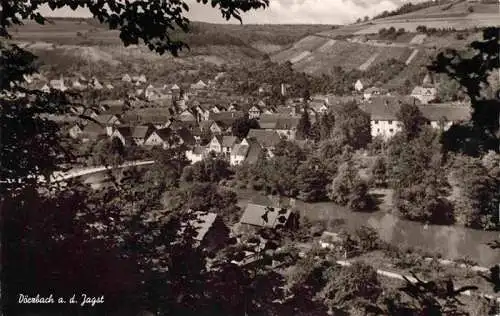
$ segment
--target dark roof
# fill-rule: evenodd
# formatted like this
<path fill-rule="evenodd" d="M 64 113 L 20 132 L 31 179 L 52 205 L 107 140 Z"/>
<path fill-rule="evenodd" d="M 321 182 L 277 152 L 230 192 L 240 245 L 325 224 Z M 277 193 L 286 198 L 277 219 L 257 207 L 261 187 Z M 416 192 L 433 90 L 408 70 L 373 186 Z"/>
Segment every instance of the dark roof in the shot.
<path fill-rule="evenodd" d="M 185 128 L 182 128 L 176 131 L 176 132 L 179 137 L 183 140 L 184 144 L 189 145 L 193 145 L 197 142 L 196 141 L 194 137 L 189 130 Z"/>
<path fill-rule="evenodd" d="M 125 138 L 130 138 L 132 134 L 132 128 L 129 126 L 120 126 L 116 128 L 115 131 L 119 133 Z"/>
<path fill-rule="evenodd" d="M 423 105 L 419 106 L 421 113 L 422 111 L 423 116 L 432 121 L 438 121 L 442 118 L 446 118 L 447 121 L 451 121 L 455 122 L 462 121 L 466 121 L 470 119 L 471 115 L 471 108 L 468 106 L 449 104 L 431 104 L 427 105 Z"/>
<path fill-rule="evenodd" d="M 211 126 L 214 122 L 213 120 L 204 120 L 206 121 L 201 121 L 199 124 L 199 126 L 202 131 L 209 130 Z"/>
<path fill-rule="evenodd" d="M 164 141 L 168 140 L 171 136 L 172 134 L 172 130 L 169 128 L 161 128 L 163 129 L 158 129 L 155 131 L 154 132 Z"/>
<path fill-rule="evenodd" d="M 102 124 L 106 124 L 116 115 L 110 114 L 100 114 L 94 119 L 97 121 Z"/>
<path fill-rule="evenodd" d="M 182 121 L 196 121 L 196 117 L 189 111 L 186 111 L 188 110 L 182 112 L 178 115 L 178 119 Z"/>
<path fill-rule="evenodd" d="M 222 139 L 221 143 L 223 147 L 232 147 L 236 142 L 237 144 L 238 138 L 236 136 L 223 136 Z"/>
<path fill-rule="evenodd" d="M 250 130 L 247 135 L 247 138 L 255 138 L 260 145 L 267 148 L 268 147 L 274 147 L 281 141 L 281 137 L 280 136 L 277 132 L 273 131 L 266 130 L 260 129 L 250 129 Z"/>
<path fill-rule="evenodd" d="M 244 113 L 240 111 L 233 111 L 235 112 L 227 111 L 223 111 L 225 112 L 214 113 L 210 113 L 209 118 L 211 120 L 213 120 L 217 122 L 220 122 L 227 126 L 232 124 L 235 120 L 244 116 Z"/>
<path fill-rule="evenodd" d="M 289 115 L 277 114 L 264 114 L 260 116 L 259 121 L 260 127 L 263 129 L 278 129 L 283 130 L 296 128 L 300 119 L 299 117 L 293 117 Z"/>
<path fill-rule="evenodd" d="M 267 206 L 249 203 L 246 208 L 240 220 L 240 223 L 245 224 L 256 226 L 274 228 L 280 225 L 284 225 L 288 219 L 291 213 L 291 209 L 287 208 L 280 209 L 275 207 L 274 211 L 269 211 Z M 285 218 L 285 222 L 280 221 L 279 219 L 282 215 Z M 267 211 L 267 221 L 265 221 L 263 217 L 266 213 Z"/>
<path fill-rule="evenodd" d="M 142 125 L 140 126 L 136 126 L 132 128 L 131 136 L 134 138 L 137 138 L 146 139 L 154 129 L 153 130 L 150 126 L 146 126 Z"/>
<path fill-rule="evenodd" d="M 241 156 L 246 157 L 247 154 L 249 149 L 249 146 L 242 144 L 235 144 L 232 149 L 232 151 L 231 155 L 237 156 Z"/>
<path fill-rule="evenodd" d="M 425 118 L 432 121 L 438 121 L 444 117 L 448 121 L 462 121 L 470 119 L 470 112 L 471 108 L 468 106 L 449 104 L 430 104 L 426 105 L 417 105 Z M 359 108 L 370 114 L 372 120 L 396 120 L 396 115 L 400 108 L 403 102 L 388 102 L 375 102 L 362 104 Z"/>
<path fill-rule="evenodd" d="M 249 146 L 245 160 L 246 163 L 252 164 L 257 162 L 259 156 L 262 151 L 262 147 L 256 142 L 251 141 L 253 140 L 249 140 Z"/>
<path fill-rule="evenodd" d="M 88 124 L 83 128 L 82 133 L 87 136 L 95 136 L 107 134 L 106 133 L 105 127 L 101 125 L 94 122 L 88 122 Z"/>
<path fill-rule="evenodd" d="M 194 239 L 198 241 L 202 241 L 207 233 L 210 229 L 214 223 L 217 217 L 217 213 L 203 212 L 196 212 L 192 214 L 196 216 L 196 218 L 189 221 L 189 225 L 193 227 L 197 233 L 194 237 Z"/>

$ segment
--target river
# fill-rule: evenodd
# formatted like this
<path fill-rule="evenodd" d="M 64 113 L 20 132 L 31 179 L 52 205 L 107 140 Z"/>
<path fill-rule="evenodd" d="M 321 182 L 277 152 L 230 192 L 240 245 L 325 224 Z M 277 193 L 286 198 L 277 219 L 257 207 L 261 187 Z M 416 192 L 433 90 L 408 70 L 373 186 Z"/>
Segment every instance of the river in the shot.
<path fill-rule="evenodd" d="M 359 212 L 353 212 L 345 208 L 330 202 L 312 203 L 306 203 L 296 200 L 295 207 L 302 216 L 306 217 L 312 221 L 324 221 L 332 232 L 338 230 L 342 227 L 353 229 L 365 225 L 373 227 L 382 239 L 391 244 L 421 249 L 435 254 L 439 253 L 443 258 L 452 260 L 468 258 L 482 266 L 489 267 L 500 262 L 500 251 L 492 249 L 486 244 L 500 237 L 500 233 L 496 232 L 475 230 L 457 226 L 424 225 L 420 223 L 401 219 L 396 216 L 384 211 L 378 211 L 369 213 Z M 262 204 L 272 204 L 271 199 L 257 192 L 249 190 L 238 190 L 239 206 L 244 208 L 247 203 L 252 202 Z"/>

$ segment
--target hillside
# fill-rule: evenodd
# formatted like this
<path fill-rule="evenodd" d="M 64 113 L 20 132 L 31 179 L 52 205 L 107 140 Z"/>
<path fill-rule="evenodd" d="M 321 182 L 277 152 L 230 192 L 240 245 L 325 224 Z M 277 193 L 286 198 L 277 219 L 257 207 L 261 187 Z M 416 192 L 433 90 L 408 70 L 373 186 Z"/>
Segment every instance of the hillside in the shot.
<path fill-rule="evenodd" d="M 489 26 L 500 26 L 499 4 L 470 3 L 466 1 L 460 1 L 443 4 L 431 4 L 427 7 L 403 14 L 384 17 L 329 30 L 310 35 L 298 41 L 288 49 L 279 52 L 271 56 L 271 60 L 281 63 L 288 61 L 292 63 L 295 70 L 305 72 L 312 75 L 332 74 L 335 67 L 341 67 L 347 70 L 365 71 L 374 66 L 392 60 L 396 60 L 407 65 L 404 69 L 386 84 L 391 88 L 402 84 L 408 77 L 421 74 L 423 68 L 438 51 L 447 48 L 462 48 L 472 41 L 479 38 L 481 33 L 479 28 Z"/>
<path fill-rule="evenodd" d="M 261 58 L 268 54 L 284 49 L 299 39 L 312 34 L 331 29 L 333 26 L 321 25 L 251 25 L 213 24 L 197 22 L 192 22 L 189 33 L 176 32 L 173 37 L 184 41 L 190 46 L 190 50 L 182 53 L 181 57 L 207 56 L 217 64 L 221 62 L 228 63 L 233 62 L 237 63 L 247 59 Z M 37 50 L 44 50 L 56 48 L 71 51 L 78 46 L 90 49 L 99 54 L 108 55 L 110 49 L 113 58 L 121 58 L 113 53 L 118 47 L 120 51 L 134 51 L 129 55 L 137 55 L 137 48 L 124 49 L 120 41 L 118 32 L 109 30 L 104 26 L 91 19 L 68 19 L 54 18 L 49 24 L 41 25 L 28 21 L 22 26 L 11 29 L 14 40 Z M 154 55 L 144 51 L 144 59 L 156 59 Z"/>

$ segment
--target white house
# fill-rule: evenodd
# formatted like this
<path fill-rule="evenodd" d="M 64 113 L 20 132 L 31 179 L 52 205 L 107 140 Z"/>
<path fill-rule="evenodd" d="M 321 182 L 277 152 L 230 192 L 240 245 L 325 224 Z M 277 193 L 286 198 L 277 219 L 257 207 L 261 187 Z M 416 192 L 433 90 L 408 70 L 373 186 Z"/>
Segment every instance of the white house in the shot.
<path fill-rule="evenodd" d="M 248 114 L 250 119 L 256 118 L 257 119 L 259 118 L 262 112 L 258 106 L 254 105 L 248 110 Z"/>
<path fill-rule="evenodd" d="M 373 100 L 373 102 L 364 104 L 361 107 L 364 111 L 370 114 L 371 120 L 371 133 L 372 137 L 381 137 L 386 140 L 390 138 L 402 130 L 402 123 L 397 120 L 396 116 L 401 106 L 400 102 L 393 102 L 386 100 Z M 461 106 L 450 104 L 431 104 L 418 106 L 423 115 L 428 121 L 429 126 L 446 131 L 455 123 L 466 121 L 470 119 L 471 109 L 469 106 Z"/>
<path fill-rule="evenodd" d="M 363 86 L 362 82 L 358 79 L 354 85 L 355 90 L 359 92 L 363 90 Z"/>
<path fill-rule="evenodd" d="M 121 80 L 124 82 L 130 82 L 128 83 L 132 82 L 132 79 L 129 74 L 125 74 L 122 78 Z"/>
<path fill-rule="evenodd" d="M 203 160 L 206 156 L 206 148 L 202 146 L 196 146 L 192 149 L 190 149 L 185 152 L 186 157 L 191 163 L 195 163 Z"/>
<path fill-rule="evenodd" d="M 223 141 L 222 136 L 218 135 L 217 135 L 213 137 L 210 142 L 207 146 L 207 151 L 210 152 L 214 152 L 218 154 L 221 154 L 222 152 L 222 143 Z"/>

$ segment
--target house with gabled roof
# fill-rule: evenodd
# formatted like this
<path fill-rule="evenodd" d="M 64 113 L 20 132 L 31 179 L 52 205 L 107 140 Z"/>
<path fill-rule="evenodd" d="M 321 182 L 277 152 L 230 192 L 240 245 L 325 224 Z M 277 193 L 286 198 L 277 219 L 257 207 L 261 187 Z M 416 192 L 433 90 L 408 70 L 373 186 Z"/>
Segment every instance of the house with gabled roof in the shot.
<path fill-rule="evenodd" d="M 178 116 L 177 119 L 184 122 L 197 122 L 196 118 L 191 111 L 187 110 L 183 110 Z"/>
<path fill-rule="evenodd" d="M 200 79 L 197 83 L 191 84 L 190 88 L 193 90 L 198 90 L 205 89 L 209 86 L 201 80 Z"/>
<path fill-rule="evenodd" d="M 128 83 L 132 82 L 132 79 L 129 74 L 125 74 L 122 78 L 121 80 L 124 82 L 130 82 Z"/>
<path fill-rule="evenodd" d="M 260 116 L 262 112 L 260 108 L 257 105 L 253 105 L 248 111 L 248 115 L 250 119 L 258 119 Z"/>
<path fill-rule="evenodd" d="M 423 104 L 427 104 L 432 102 L 436 100 L 437 98 L 437 89 L 433 87 L 429 87 L 417 86 L 411 91 L 411 96 L 417 99 Z"/>
<path fill-rule="evenodd" d="M 161 147 L 165 149 L 169 148 L 174 142 L 173 131 L 169 128 L 163 128 L 161 129 L 157 129 L 150 134 L 147 138 L 144 143 L 144 146 L 159 147 Z"/>
<path fill-rule="evenodd" d="M 144 142 L 155 129 L 152 125 L 146 126 L 138 125 L 140 126 L 117 126 L 113 131 L 111 138 L 116 138 L 120 139 L 124 145 L 131 145 L 133 144 L 141 146 L 144 145 Z"/>
<path fill-rule="evenodd" d="M 87 88 L 85 84 L 84 86 L 82 83 L 81 84 L 78 78 L 77 79 L 73 81 L 72 86 L 73 89 L 79 90 L 83 90 Z"/>
<path fill-rule="evenodd" d="M 402 123 L 398 121 L 396 116 L 403 102 L 396 98 L 375 98 L 369 103 L 365 103 L 360 106 L 361 109 L 370 114 L 371 120 L 371 133 L 372 137 L 380 137 L 387 140 L 402 130 Z M 430 126 L 437 129 L 448 130 L 453 124 L 466 121 L 470 119 L 471 111 L 471 107 L 467 106 L 462 106 L 451 104 L 430 104 L 426 105 L 417 105 Z"/>
<path fill-rule="evenodd" d="M 361 92 L 363 89 L 363 85 L 360 79 L 358 79 L 354 85 L 354 87 L 356 91 Z"/>
<path fill-rule="evenodd" d="M 259 124 L 261 129 L 275 131 L 283 138 L 290 140 L 294 140 L 295 138 L 297 126 L 300 119 L 299 117 L 293 117 L 288 115 L 274 114 L 262 114 L 259 120 Z"/>
<path fill-rule="evenodd" d="M 247 154 L 249 150 L 249 144 L 247 143 L 243 143 L 243 142 L 239 144 L 235 144 L 231 150 L 230 159 L 230 166 L 234 166 L 242 164 L 245 160 L 247 156 Z"/>
<path fill-rule="evenodd" d="M 221 217 L 215 213 L 199 211 L 196 212 L 191 209 L 187 211 L 187 215 L 188 221 L 181 223 L 181 233 L 184 233 L 186 228 L 189 227 L 192 229 L 194 242 L 194 247 L 202 248 L 208 251 L 215 251 L 222 248 L 227 245 L 230 230 L 225 224 Z"/>
<path fill-rule="evenodd" d="M 83 132 L 83 125 L 79 123 L 75 123 L 70 129 L 69 127 L 68 133 L 71 138 L 75 139 L 80 138 L 80 136 Z"/>
<path fill-rule="evenodd" d="M 223 111 L 225 112 L 215 113 L 210 113 L 209 118 L 211 120 L 216 121 L 218 125 L 226 130 L 231 127 L 234 122 L 238 119 L 244 117 L 244 113 L 240 111 L 231 112 Z"/>
<path fill-rule="evenodd" d="M 61 75 L 60 79 L 50 80 L 49 84 L 50 88 L 61 91 L 65 91 L 68 89 L 65 83 L 64 77 Z"/>
<path fill-rule="evenodd" d="M 206 147 L 202 146 L 194 146 L 191 150 L 191 148 L 186 150 L 185 154 L 187 159 L 192 163 L 200 162 L 201 161 L 206 157 L 208 153 L 207 152 Z"/>
<path fill-rule="evenodd" d="M 200 104 L 196 106 L 195 105 L 194 111 L 196 112 L 199 123 L 200 122 L 204 121 L 209 120 L 210 113 L 209 106 L 208 106 L 205 104 Z"/>
<path fill-rule="evenodd" d="M 117 126 L 113 131 L 111 136 L 109 137 L 112 139 L 116 138 L 120 140 L 124 146 L 134 144 L 134 140 L 132 139 L 131 128 L 130 126 Z"/>
<path fill-rule="evenodd" d="M 240 111 L 240 107 L 239 105 L 235 103 L 232 103 L 228 106 L 227 111 L 231 112 L 235 112 Z"/>
<path fill-rule="evenodd" d="M 363 96 L 365 100 L 369 100 L 372 96 L 376 96 L 381 95 L 382 91 L 380 88 L 376 87 L 370 87 L 363 92 Z"/>
<path fill-rule="evenodd" d="M 276 131 L 272 130 L 254 129 L 250 129 L 248 133 L 246 138 L 248 139 L 253 138 L 264 148 L 270 152 L 272 152 L 280 141 L 281 141 L 281 137 Z"/>
<path fill-rule="evenodd" d="M 103 85 L 99 82 L 97 78 L 92 78 L 91 85 L 92 88 L 98 90 L 99 90 L 103 89 Z"/>
<path fill-rule="evenodd" d="M 184 129 L 177 130 L 175 131 L 169 128 L 161 128 L 163 129 L 158 129 L 152 132 L 145 141 L 144 144 L 146 146 L 160 146 L 165 149 L 177 146 L 185 145 L 188 146 L 194 146 L 195 141 L 194 138 L 188 130 Z"/>
<path fill-rule="evenodd" d="M 223 141 L 222 136 L 218 135 L 215 135 L 211 140 L 207 146 L 207 150 L 210 152 L 213 152 L 217 154 L 221 154 L 222 152 L 222 143 Z"/>
<path fill-rule="evenodd" d="M 121 124 L 121 122 L 117 116 L 112 114 L 101 114 L 96 117 L 94 119 L 106 128 L 106 134 L 111 137 L 114 127 Z"/>
<path fill-rule="evenodd" d="M 270 228 L 274 229 L 280 227 L 286 227 L 288 221 L 292 212 L 291 208 L 272 207 L 258 204 L 249 203 L 246 207 L 242 216 L 240 220 L 240 224 L 248 225 L 256 227 L 266 228 Z"/>
<path fill-rule="evenodd" d="M 95 141 L 99 139 L 104 138 L 106 135 L 106 131 L 105 127 L 97 123 L 93 122 L 88 122 L 83 128 L 82 132 L 80 136 L 83 142 L 90 141 Z"/>
<path fill-rule="evenodd" d="M 235 136 L 227 136 L 227 135 L 222 137 L 222 154 L 229 158 L 230 155 L 232 150 L 233 146 L 238 143 L 239 139 Z"/>

